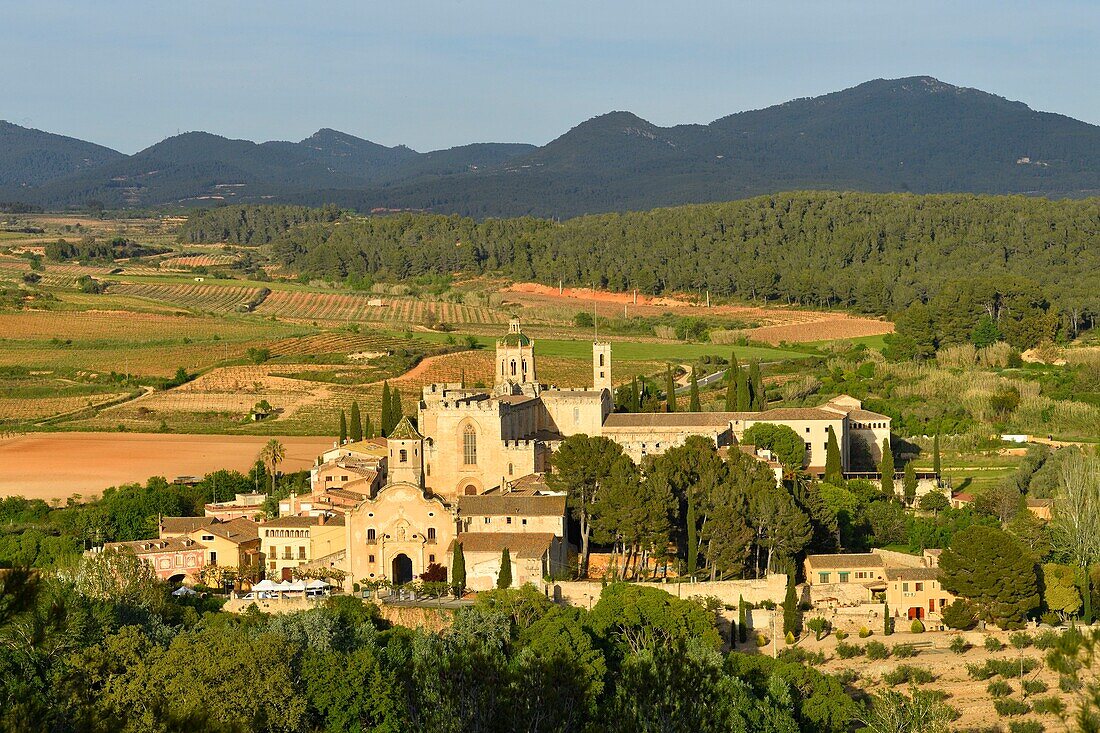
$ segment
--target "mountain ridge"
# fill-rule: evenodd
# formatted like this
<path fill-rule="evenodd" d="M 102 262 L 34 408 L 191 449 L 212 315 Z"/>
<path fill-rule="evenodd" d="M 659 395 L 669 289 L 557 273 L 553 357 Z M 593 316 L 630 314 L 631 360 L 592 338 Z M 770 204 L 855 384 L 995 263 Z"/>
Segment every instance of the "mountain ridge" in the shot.
<path fill-rule="evenodd" d="M 147 206 L 271 200 L 292 203 L 334 203 L 360 209 L 421 209 L 478 216 L 560 216 L 732 199 L 792 189 L 847 189 L 875 191 L 1002 193 L 1080 197 L 1100 193 L 1100 127 L 1062 115 L 1032 110 L 1028 105 L 973 88 L 954 86 L 928 75 L 893 79 L 874 79 L 847 89 L 720 117 L 708 123 L 661 127 L 629 111 L 615 110 L 583 121 L 544 145 L 480 143 L 421 153 L 403 145 L 389 147 L 327 127 L 300 141 L 253 142 L 197 132 L 170 137 L 140 152 L 70 172 L 16 191 L 27 201 L 49 206 L 78 206 L 89 197 L 114 205 Z M 0 200 L 15 200 L 9 191 Z"/>

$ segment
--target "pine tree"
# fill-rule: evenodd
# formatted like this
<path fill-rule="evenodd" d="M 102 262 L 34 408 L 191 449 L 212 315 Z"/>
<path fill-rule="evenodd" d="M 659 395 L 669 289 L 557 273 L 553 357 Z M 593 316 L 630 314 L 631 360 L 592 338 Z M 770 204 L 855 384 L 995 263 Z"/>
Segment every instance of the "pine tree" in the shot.
<path fill-rule="evenodd" d="M 361 418 L 360 409 L 357 401 L 353 401 L 350 410 L 350 437 L 353 442 L 357 442 L 363 440 L 363 428 Z"/>
<path fill-rule="evenodd" d="M 381 404 L 380 429 L 382 437 L 387 437 L 389 433 L 389 429 L 391 425 L 391 410 L 390 389 L 387 381 L 384 381 L 382 389 Z"/>
<path fill-rule="evenodd" d="M 497 581 L 497 587 L 501 589 L 506 589 L 511 587 L 512 583 L 512 571 L 509 548 L 505 547 L 502 552 L 500 570 Z"/>
<path fill-rule="evenodd" d="M 693 367 L 690 382 L 690 391 L 689 412 L 697 413 L 702 411 L 700 392 L 695 369 Z"/>
<path fill-rule="evenodd" d="M 339 444 L 344 445 L 347 441 L 348 436 L 347 423 L 347 419 L 344 411 L 341 408 L 340 412 L 339 429 Z"/>
<path fill-rule="evenodd" d="M 751 396 L 748 376 L 745 370 L 739 369 L 736 375 L 736 411 L 743 412 L 751 410 Z"/>
<path fill-rule="evenodd" d="M 463 548 L 461 543 L 455 541 L 453 549 L 451 574 L 453 591 L 455 596 L 460 598 L 464 593 L 466 582 L 466 574 L 464 553 Z"/>
<path fill-rule="evenodd" d="M 894 485 L 894 476 L 895 468 L 889 438 L 884 438 L 882 448 L 882 458 L 879 467 L 881 478 L 881 489 L 884 494 L 891 498 L 896 496 Z"/>
<path fill-rule="evenodd" d="M 905 466 L 903 480 L 903 494 L 906 504 L 912 505 L 916 497 L 917 485 L 917 479 L 914 466 L 912 461 L 908 461 Z"/>
<path fill-rule="evenodd" d="M 743 644 L 747 642 L 748 636 L 748 627 L 747 623 L 748 617 L 748 610 L 743 595 L 739 595 L 738 608 L 738 634 L 739 642 Z"/>
<path fill-rule="evenodd" d="M 752 404 L 750 408 L 754 411 L 762 411 L 766 409 L 767 405 L 767 397 L 763 382 L 761 371 L 758 363 L 755 360 L 750 363 L 749 372 L 750 388 Z"/>
<path fill-rule="evenodd" d="M 725 376 L 726 385 L 725 404 L 725 411 L 729 412 L 737 410 L 737 376 L 740 370 L 735 353 L 731 353 L 730 361 Z"/>
<path fill-rule="evenodd" d="M 833 429 L 830 425 L 827 429 L 828 436 L 826 461 L 825 470 L 825 481 L 836 486 L 843 486 L 843 480 L 842 459 L 836 436 Z"/>
<path fill-rule="evenodd" d="M 676 386 L 672 370 L 671 363 L 666 368 L 666 406 L 667 412 L 672 413 L 677 412 L 676 397 Z"/>
<path fill-rule="evenodd" d="M 801 630 L 801 624 L 799 603 L 796 594 L 796 588 L 793 572 L 788 572 L 788 577 L 786 593 L 782 606 L 783 610 L 783 630 L 785 634 L 791 634 L 797 637 Z"/>
<path fill-rule="evenodd" d="M 938 480 L 941 473 L 941 459 L 940 452 L 939 431 L 934 435 L 933 444 L 933 470 Z"/>

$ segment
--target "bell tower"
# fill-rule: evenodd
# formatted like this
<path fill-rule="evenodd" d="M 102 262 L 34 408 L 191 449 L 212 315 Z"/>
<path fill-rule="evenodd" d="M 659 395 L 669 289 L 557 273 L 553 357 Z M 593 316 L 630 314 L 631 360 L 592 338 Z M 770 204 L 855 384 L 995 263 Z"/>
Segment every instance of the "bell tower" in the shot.
<path fill-rule="evenodd" d="M 387 439 L 388 455 L 388 483 L 406 482 L 414 484 L 423 488 L 423 450 L 424 438 L 413 426 L 408 416 L 404 416 L 395 427 Z"/>
<path fill-rule="evenodd" d="M 593 385 L 595 390 L 599 390 L 606 389 L 612 391 L 612 383 L 611 344 L 607 342 L 594 341 L 593 346 Z"/>
<path fill-rule="evenodd" d="M 497 340 L 496 349 L 495 374 L 495 383 L 499 386 L 507 384 L 518 385 L 537 384 L 533 341 L 522 333 L 519 318 L 510 319 L 508 334 Z"/>

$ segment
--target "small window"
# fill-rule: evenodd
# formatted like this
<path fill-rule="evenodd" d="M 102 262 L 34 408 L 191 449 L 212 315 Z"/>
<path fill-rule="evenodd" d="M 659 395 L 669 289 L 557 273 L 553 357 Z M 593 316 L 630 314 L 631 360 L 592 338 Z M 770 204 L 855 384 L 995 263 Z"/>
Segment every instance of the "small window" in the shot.
<path fill-rule="evenodd" d="M 369 528 L 366 533 L 366 537 L 368 541 L 372 541 L 376 540 L 376 530 L 373 528 Z"/>
<path fill-rule="evenodd" d="M 829 583 L 830 577 L 830 572 L 819 572 L 819 583 Z"/>
<path fill-rule="evenodd" d="M 404 463 L 408 462 L 408 455 L 406 449 L 401 449 L 399 452 L 399 462 Z"/>
<path fill-rule="evenodd" d="M 340 480 L 343 482 L 347 482 L 349 480 L 349 476 L 347 475 L 342 475 Z"/>
<path fill-rule="evenodd" d="M 806 427 L 805 430 L 806 433 L 810 433 L 811 432 L 811 428 L 810 427 Z"/>
<path fill-rule="evenodd" d="M 849 582 L 849 577 L 850 573 L 846 571 L 841 571 L 837 574 L 839 574 L 839 583 L 845 583 Z"/>
<path fill-rule="evenodd" d="M 372 555 L 368 555 L 368 562 L 370 563 L 374 563 L 375 561 L 375 555 L 371 554 Z"/>
<path fill-rule="evenodd" d="M 212 535 L 202 535 L 201 538 L 204 541 L 212 541 L 214 540 L 214 536 Z"/>
<path fill-rule="evenodd" d="M 506 524 L 512 524 L 512 517 L 508 516 L 507 518 L 506 516 Z"/>
<path fill-rule="evenodd" d="M 429 562 L 431 563 L 435 563 L 436 561 L 436 557 L 434 554 L 430 554 L 429 557 Z"/>
<path fill-rule="evenodd" d="M 805 444 L 805 448 L 807 452 L 811 451 L 812 449 L 811 443 L 807 442 Z"/>
<path fill-rule="evenodd" d="M 525 526 L 527 525 L 527 520 L 528 519 L 524 518 L 521 520 L 521 524 Z"/>
<path fill-rule="evenodd" d="M 903 592 L 908 592 L 909 590 L 909 585 L 908 583 L 904 583 L 903 582 L 902 587 Z"/>
<path fill-rule="evenodd" d="M 916 592 L 920 592 L 924 590 L 924 584 L 920 582 L 916 582 L 918 583 L 915 583 L 915 590 Z"/>
<path fill-rule="evenodd" d="M 299 559 L 303 559 L 302 560 L 306 559 L 306 547 L 300 545 L 299 550 Z"/>
<path fill-rule="evenodd" d="M 513 464 L 509 462 L 507 472 L 509 476 L 513 475 Z"/>
<path fill-rule="evenodd" d="M 476 465 L 477 461 L 477 438 L 475 428 L 468 424 L 463 431 L 463 460 L 465 465 Z"/>
<path fill-rule="evenodd" d="M 489 517 L 484 517 L 483 519 L 483 523 L 486 524 L 490 524 L 491 522 L 491 518 Z"/>
<path fill-rule="evenodd" d="M 427 529 L 427 539 L 433 542 L 436 538 L 436 530 L 433 526 Z"/>
<path fill-rule="evenodd" d="M 215 565 L 217 564 L 217 555 L 216 551 L 211 551 L 210 554 L 210 564 Z"/>

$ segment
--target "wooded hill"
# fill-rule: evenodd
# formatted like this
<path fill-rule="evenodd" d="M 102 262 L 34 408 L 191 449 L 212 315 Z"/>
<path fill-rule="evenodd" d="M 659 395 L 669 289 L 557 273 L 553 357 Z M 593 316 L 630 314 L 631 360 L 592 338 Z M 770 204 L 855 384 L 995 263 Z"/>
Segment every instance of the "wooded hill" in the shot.
<path fill-rule="evenodd" d="M 422 153 L 403 146 L 388 147 L 327 128 L 299 142 L 234 140 L 202 132 L 178 134 L 132 156 L 60 168 L 45 165 L 54 153 L 47 140 L 39 148 L 43 170 L 0 185 L 0 200 L 55 207 L 82 206 L 92 199 L 112 207 L 278 202 L 317 205 L 329 203 L 365 212 L 377 209 L 413 209 L 478 217 L 531 215 L 556 217 L 735 199 L 796 189 L 1041 194 L 1051 196 L 1085 196 L 1100 192 L 1100 127 L 1055 114 L 1034 111 L 1022 103 L 925 77 L 870 81 L 847 90 L 726 116 L 710 123 L 660 127 L 622 110 L 585 121 L 544 146 L 486 143 Z"/>
<path fill-rule="evenodd" d="M 872 314 L 893 314 L 916 302 L 928 302 L 949 283 L 970 281 L 977 277 L 1010 277 L 1022 281 L 1011 288 L 1021 292 L 1034 288 L 1040 309 L 1051 303 L 1089 325 L 1100 311 L 1100 291 L 1096 287 L 1100 253 L 1094 245 L 1100 235 L 1100 199 L 1054 201 L 1022 197 L 796 192 L 720 204 L 693 205 L 635 213 L 592 215 L 560 223 L 529 217 L 478 222 L 471 218 L 423 214 L 400 214 L 352 219 L 338 224 L 308 224 L 292 228 L 271 244 L 272 256 L 294 272 L 330 280 L 399 279 L 425 274 L 498 273 L 516 279 L 648 293 L 709 291 L 713 296 L 851 309 Z"/>

